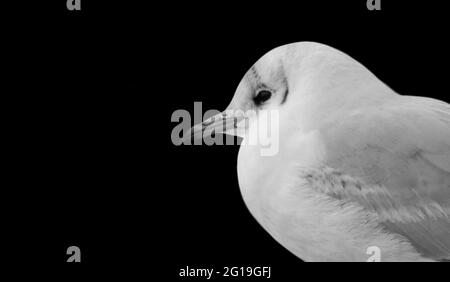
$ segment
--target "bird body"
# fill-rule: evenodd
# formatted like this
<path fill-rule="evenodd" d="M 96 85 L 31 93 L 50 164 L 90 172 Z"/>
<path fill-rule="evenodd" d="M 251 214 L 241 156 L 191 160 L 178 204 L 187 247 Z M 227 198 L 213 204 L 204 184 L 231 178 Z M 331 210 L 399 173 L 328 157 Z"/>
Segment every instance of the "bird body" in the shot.
<path fill-rule="evenodd" d="M 238 158 L 238 175 L 241 192 L 249 211 L 271 236 L 295 255 L 306 261 L 368 261 L 370 248 L 374 247 L 380 250 L 380 261 L 433 261 L 450 259 L 450 105 L 436 99 L 398 95 L 366 68 L 348 55 L 326 45 L 310 42 L 300 42 L 279 47 L 264 55 L 243 78 L 228 109 L 279 110 L 279 149 L 277 154 L 265 156 L 260 153 L 260 145 L 242 143 Z M 264 122 L 261 115 L 257 114 L 250 117 L 243 139 L 256 134 L 259 127 L 253 125 Z M 272 96 L 263 103 L 255 99 L 261 88 L 271 90 Z"/>

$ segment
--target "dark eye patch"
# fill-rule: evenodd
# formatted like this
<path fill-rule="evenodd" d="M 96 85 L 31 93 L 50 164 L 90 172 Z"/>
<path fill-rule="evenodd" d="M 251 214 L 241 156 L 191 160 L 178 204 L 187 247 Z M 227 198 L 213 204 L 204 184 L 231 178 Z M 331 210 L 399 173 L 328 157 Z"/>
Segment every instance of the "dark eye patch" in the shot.
<path fill-rule="evenodd" d="M 264 89 L 263 90 L 259 90 L 255 96 L 253 98 L 254 103 L 258 106 L 262 104 L 266 101 L 270 99 L 272 95 L 271 91 Z"/>

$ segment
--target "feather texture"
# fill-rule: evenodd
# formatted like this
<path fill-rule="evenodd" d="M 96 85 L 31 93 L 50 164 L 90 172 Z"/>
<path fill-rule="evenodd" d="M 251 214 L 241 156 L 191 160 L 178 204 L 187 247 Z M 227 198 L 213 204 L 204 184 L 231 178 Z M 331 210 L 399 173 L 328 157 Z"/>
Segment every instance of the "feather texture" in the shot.
<path fill-rule="evenodd" d="M 402 235 L 424 256 L 434 259 L 450 259 L 450 106 L 443 102 L 427 98 L 399 96 L 381 107 L 360 109 L 343 116 L 337 126 L 322 128 L 322 133 L 326 148 L 326 158 L 323 168 L 309 173 L 307 178 L 316 189 L 339 200 L 352 201 L 366 209 L 375 212 L 381 225 L 390 232 Z"/>

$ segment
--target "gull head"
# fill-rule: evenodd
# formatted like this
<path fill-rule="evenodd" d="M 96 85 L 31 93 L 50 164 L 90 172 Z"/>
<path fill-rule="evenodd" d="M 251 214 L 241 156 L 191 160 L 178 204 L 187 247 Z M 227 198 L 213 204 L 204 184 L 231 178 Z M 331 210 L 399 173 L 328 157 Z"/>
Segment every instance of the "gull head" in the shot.
<path fill-rule="evenodd" d="M 228 107 L 221 113 L 212 117 L 193 127 L 190 132 L 189 137 L 200 138 L 205 137 L 205 134 L 217 133 L 221 133 L 233 135 L 241 137 L 245 139 L 249 128 L 260 115 L 263 112 L 271 110 L 278 110 L 282 105 L 286 103 L 289 95 L 289 84 L 284 62 L 286 48 L 284 46 L 271 50 L 261 58 L 249 69 L 240 82 L 234 95 Z"/>
<path fill-rule="evenodd" d="M 262 117 L 261 113 L 271 111 L 277 111 L 281 118 L 292 122 L 292 126 L 283 124 L 285 128 L 293 127 L 307 130 L 316 126 L 344 106 L 359 106 L 355 103 L 369 102 L 378 97 L 371 95 L 364 98 L 358 97 L 367 93 L 364 89 L 370 89 L 379 88 L 379 96 L 389 89 L 384 85 L 367 69 L 349 56 L 338 50 L 323 44 L 311 42 L 299 42 L 281 46 L 271 50 L 261 57 L 247 72 L 242 79 L 229 105 L 225 111 L 206 120 L 192 128 L 187 137 L 201 138 L 214 133 L 221 133 L 239 136 L 245 139 L 255 122 Z"/>

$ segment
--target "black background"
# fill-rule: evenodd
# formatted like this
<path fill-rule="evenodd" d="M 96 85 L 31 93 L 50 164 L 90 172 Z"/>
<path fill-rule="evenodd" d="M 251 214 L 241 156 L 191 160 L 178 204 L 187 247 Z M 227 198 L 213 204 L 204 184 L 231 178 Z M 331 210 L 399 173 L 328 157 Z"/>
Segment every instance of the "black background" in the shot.
<path fill-rule="evenodd" d="M 173 146 L 169 135 L 176 124 L 169 121 L 174 110 L 183 109 L 193 112 L 194 101 L 203 101 L 203 109 L 225 109 L 242 77 L 255 61 L 271 49 L 284 44 L 300 41 L 315 41 L 327 44 L 347 53 L 364 65 L 398 93 L 438 98 L 449 102 L 447 87 L 449 58 L 448 23 L 445 7 L 425 1 L 382 1 L 382 11 L 367 11 L 366 1 L 305 1 L 235 4 L 224 2 L 213 4 L 200 3 L 136 4 L 124 1 L 82 1 L 82 11 L 68 11 L 64 3 L 36 3 L 6 10 L 14 15 L 5 22 L 11 39 L 6 41 L 10 61 L 7 79 L 13 84 L 10 103 L 5 105 L 14 113 L 6 119 L 13 124 L 11 174 L 13 181 L 9 185 L 11 207 L 12 239 L 6 243 L 14 250 L 9 261 L 61 267 L 71 273 L 86 270 L 112 274 L 125 269 L 151 277 L 177 278 L 180 267 L 271 266 L 273 278 L 301 279 L 311 269 L 273 240 L 256 222 L 247 210 L 239 191 L 236 169 L 238 146 Z M 82 253 L 82 264 L 67 264 L 65 251 L 70 244 L 80 246 Z"/>

